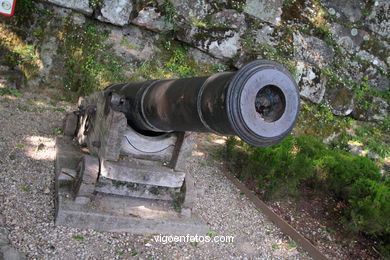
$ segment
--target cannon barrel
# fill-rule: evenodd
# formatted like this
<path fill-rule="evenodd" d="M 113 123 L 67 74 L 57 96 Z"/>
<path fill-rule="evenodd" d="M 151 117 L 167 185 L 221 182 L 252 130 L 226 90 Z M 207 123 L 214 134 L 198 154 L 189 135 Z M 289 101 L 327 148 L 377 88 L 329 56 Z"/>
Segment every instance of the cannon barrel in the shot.
<path fill-rule="evenodd" d="M 295 82 L 288 71 L 281 65 L 275 62 L 264 60 L 258 60 L 247 64 L 237 71 L 219 73 L 206 77 L 199 77 L 179 79 L 161 79 L 142 82 L 114 84 L 104 90 L 106 98 L 106 108 L 110 107 L 115 110 L 123 112 L 127 118 L 129 126 L 142 133 L 154 135 L 175 131 L 213 132 L 219 135 L 236 135 L 251 145 L 263 147 L 273 145 L 279 142 L 290 133 L 296 121 L 299 111 L 299 93 Z"/>

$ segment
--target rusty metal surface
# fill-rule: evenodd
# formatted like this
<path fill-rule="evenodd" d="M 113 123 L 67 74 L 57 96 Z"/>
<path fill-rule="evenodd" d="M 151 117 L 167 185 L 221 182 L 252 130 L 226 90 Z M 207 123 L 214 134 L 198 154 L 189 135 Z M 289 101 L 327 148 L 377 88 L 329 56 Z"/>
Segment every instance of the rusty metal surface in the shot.
<path fill-rule="evenodd" d="M 272 61 L 260 60 L 249 63 L 236 72 L 228 72 L 218 73 L 208 77 L 200 77 L 181 79 L 154 80 L 142 82 L 112 85 L 105 89 L 107 106 L 125 113 L 131 127 L 147 135 L 156 135 L 167 132 L 178 131 L 211 132 L 221 135 L 236 135 L 253 146 L 270 146 L 279 142 L 290 133 L 295 124 L 299 111 L 299 93 L 295 81 L 287 70 L 281 65 Z"/>

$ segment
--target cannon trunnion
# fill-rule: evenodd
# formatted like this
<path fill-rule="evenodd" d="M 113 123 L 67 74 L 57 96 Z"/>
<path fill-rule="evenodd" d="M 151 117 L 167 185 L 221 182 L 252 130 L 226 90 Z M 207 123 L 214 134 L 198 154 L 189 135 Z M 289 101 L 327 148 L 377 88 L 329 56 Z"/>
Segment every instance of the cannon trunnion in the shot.
<path fill-rule="evenodd" d="M 139 233 L 199 234 L 207 232 L 208 227 L 192 214 L 192 207 L 196 197 L 195 185 L 190 175 L 186 172 L 186 159 L 191 156 L 192 148 L 196 139 L 195 132 L 210 132 L 220 135 L 236 135 L 251 145 L 260 146 L 268 146 L 278 143 L 291 132 L 299 112 L 299 94 L 295 83 L 288 71 L 279 64 L 269 61 L 253 61 L 236 72 L 218 73 L 208 77 L 154 80 L 142 82 L 114 84 L 101 91 L 79 100 L 79 110 L 65 116 L 63 130 L 66 137 L 57 139 L 56 178 L 56 224 L 110 231 L 124 231 Z"/>

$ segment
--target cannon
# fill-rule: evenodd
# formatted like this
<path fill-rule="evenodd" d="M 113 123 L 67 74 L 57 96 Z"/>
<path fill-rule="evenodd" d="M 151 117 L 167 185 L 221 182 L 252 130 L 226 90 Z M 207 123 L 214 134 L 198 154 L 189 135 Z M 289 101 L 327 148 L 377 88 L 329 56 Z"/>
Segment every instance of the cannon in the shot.
<path fill-rule="evenodd" d="M 191 156 L 193 146 L 196 141 L 196 132 L 210 132 L 219 135 L 236 135 L 249 144 L 261 147 L 275 145 L 290 133 L 296 121 L 299 111 L 299 94 L 295 82 L 288 71 L 281 65 L 272 61 L 258 60 L 247 64 L 237 71 L 218 73 L 211 76 L 179 79 L 164 79 L 114 84 L 89 96 L 79 99 L 78 110 L 66 115 L 63 126 L 64 137 L 58 137 L 56 141 L 56 224 L 107 231 L 126 231 L 134 233 L 204 234 L 209 228 L 191 211 L 196 195 L 196 186 L 190 175 L 186 171 L 186 159 Z"/>

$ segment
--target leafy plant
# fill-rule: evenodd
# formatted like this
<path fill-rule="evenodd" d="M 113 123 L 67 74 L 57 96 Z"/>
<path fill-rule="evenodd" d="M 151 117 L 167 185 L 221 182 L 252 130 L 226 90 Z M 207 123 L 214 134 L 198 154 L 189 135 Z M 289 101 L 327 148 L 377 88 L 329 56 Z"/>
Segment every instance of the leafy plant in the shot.
<path fill-rule="evenodd" d="M 74 235 L 72 238 L 79 240 L 84 240 L 84 237 L 80 235 Z"/>
<path fill-rule="evenodd" d="M 21 190 L 26 192 L 30 191 L 30 188 L 29 188 L 25 186 L 21 186 L 20 188 Z"/>
<path fill-rule="evenodd" d="M 296 243 L 292 240 L 290 240 L 287 244 L 287 249 L 292 249 L 297 247 Z"/>
<path fill-rule="evenodd" d="M 181 211 L 181 207 L 180 203 L 179 203 L 175 201 L 171 203 L 172 206 L 176 212 L 180 213 Z"/>
<path fill-rule="evenodd" d="M 65 80 L 65 89 L 73 91 L 80 95 L 84 95 L 89 94 L 110 84 L 116 82 L 124 81 L 123 62 L 119 57 L 114 54 L 109 44 L 105 43 L 108 37 L 108 32 L 100 30 L 91 22 L 87 22 L 82 25 L 74 25 L 71 21 L 67 21 L 64 31 L 62 35 L 63 41 L 63 47 L 66 63 L 66 68 L 67 74 Z"/>
<path fill-rule="evenodd" d="M 207 233 L 207 236 L 213 237 L 217 235 L 217 232 L 213 230 L 209 230 Z"/>
<path fill-rule="evenodd" d="M 196 242 L 190 242 L 189 244 L 194 247 L 197 247 L 198 243 Z"/>
<path fill-rule="evenodd" d="M 172 24 L 174 29 L 176 28 L 178 24 L 177 19 L 177 13 L 175 5 L 169 0 L 164 0 L 164 1 L 162 5 L 162 12 L 165 17 L 166 21 L 167 22 Z"/>
<path fill-rule="evenodd" d="M 115 251 L 117 255 L 118 253 L 118 255 L 122 255 L 126 252 L 123 250 L 122 250 L 119 249 Z"/>
<path fill-rule="evenodd" d="M 54 128 L 54 133 L 57 135 L 62 135 L 63 133 L 62 129 L 58 127 L 56 128 Z"/>
<path fill-rule="evenodd" d="M 103 0 L 90 0 L 88 1 L 91 8 L 95 9 L 99 8 L 102 4 Z"/>

